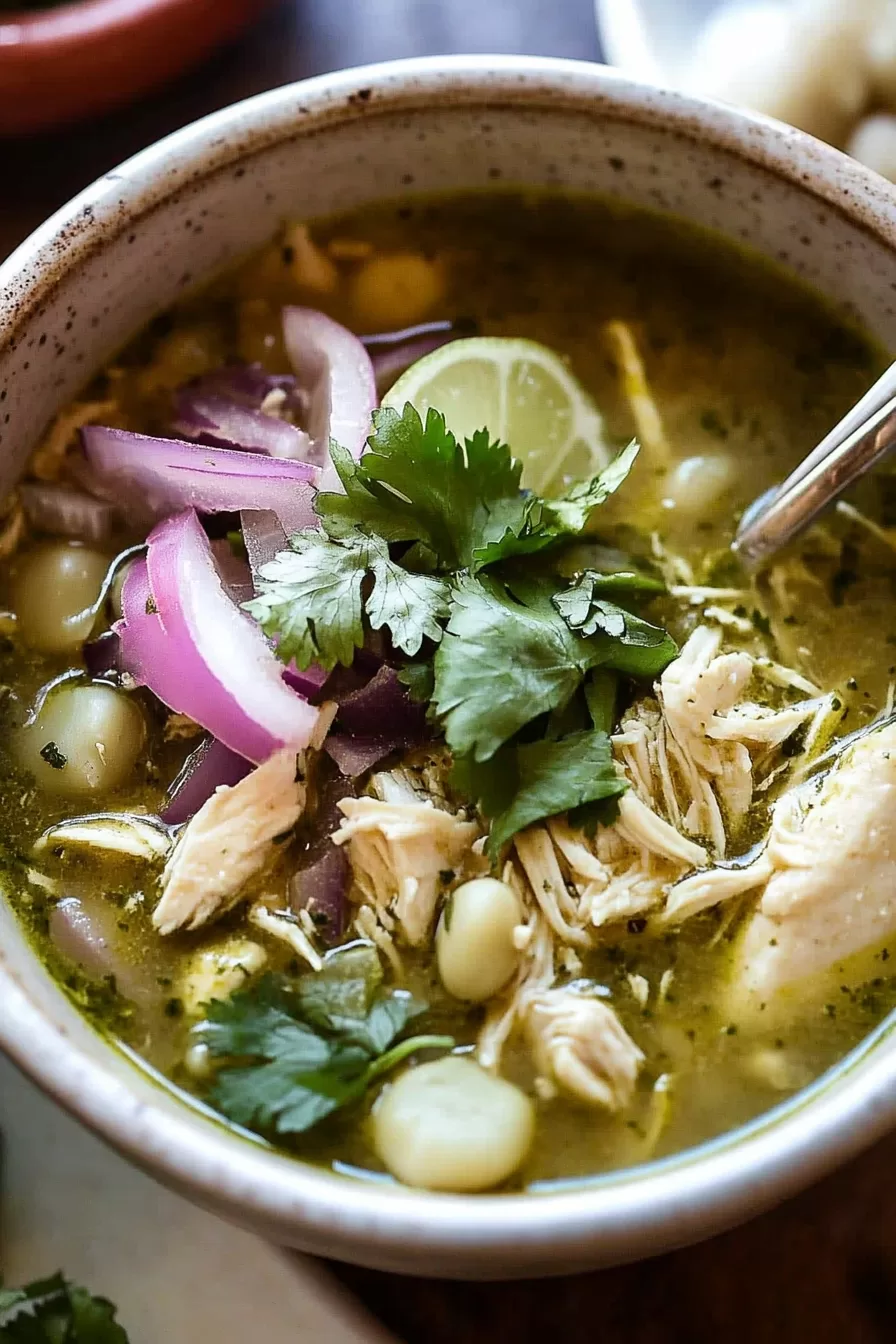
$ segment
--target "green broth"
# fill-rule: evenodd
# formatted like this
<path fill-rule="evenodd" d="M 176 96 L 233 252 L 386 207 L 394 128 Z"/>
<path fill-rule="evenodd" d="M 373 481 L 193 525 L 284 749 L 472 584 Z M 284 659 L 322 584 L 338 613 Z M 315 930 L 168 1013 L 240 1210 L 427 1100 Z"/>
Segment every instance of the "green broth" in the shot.
<path fill-rule="evenodd" d="M 614 526 L 622 543 L 655 530 L 665 546 L 715 583 L 724 582 L 726 549 L 740 510 L 813 446 L 873 379 L 883 362 L 882 352 L 796 281 L 721 240 L 663 218 L 583 198 L 495 193 L 379 205 L 313 225 L 315 240 L 361 239 L 376 251 L 412 250 L 437 261 L 445 276 L 445 292 L 431 316 L 472 320 L 481 334 L 527 336 L 561 352 L 600 406 L 614 440 L 624 444 L 634 429 L 600 327 L 614 318 L 632 323 L 675 456 L 724 452 L 736 460 L 735 482 L 720 509 L 693 525 L 662 509 L 663 481 L 658 480 L 648 518 L 636 481 L 628 482 L 613 509 Z M 621 1019 L 647 1055 L 632 1107 L 619 1117 L 558 1099 L 539 1102 L 536 1142 L 520 1182 L 583 1177 L 692 1146 L 753 1118 L 837 1063 L 896 1003 L 887 950 L 877 946 L 819 980 L 786 992 L 760 1014 L 727 1008 L 722 986 L 739 925 L 724 906 L 687 922 L 681 930 L 657 936 L 636 920 L 617 926 L 585 957 L 581 972 L 607 988 Z M 172 385 L 226 359 L 264 357 L 271 369 L 285 368 L 278 335 L 278 307 L 304 298 L 275 248 L 235 269 L 154 322 L 89 389 L 89 396 L 115 396 L 123 426 L 163 433 Z M 841 688 L 856 727 L 881 710 L 896 661 L 896 591 L 888 555 L 858 542 L 852 571 L 809 549 L 809 600 L 799 594 L 774 631 L 759 621 L 744 644 L 763 652 L 773 634 L 791 641 L 788 653 L 826 688 Z M 121 1033 L 129 1043 L 182 1087 L 195 1087 L 180 1063 L 189 1027 L 178 1011 L 177 984 L 186 959 L 206 936 L 201 933 L 158 939 L 144 905 L 125 910 L 146 871 L 67 860 L 59 871 L 66 893 L 93 892 L 97 883 L 122 912 L 123 953 L 154 988 Z M 39 793 L 2 747 L 0 843 L 8 857 L 9 894 L 40 951 L 63 982 L 72 977 L 47 937 L 47 897 L 15 877 L 38 834 L 79 807 Z M 190 743 L 164 741 L 161 716 L 145 696 L 149 748 L 131 784 L 100 802 L 103 809 L 158 809 Z M 355 1107 L 287 1145 L 306 1159 L 377 1171 L 364 1114 Z M 0 650 L 0 682 L 12 689 L 1 707 L 8 726 L 20 720 L 39 687 L 68 668 L 68 660 L 24 652 L 12 634 Z M 408 984 L 431 1004 L 421 1031 L 448 1031 L 461 1043 L 474 1044 L 482 1013 L 452 1002 L 440 988 L 430 958 L 412 957 Z M 678 639 L 687 635 L 700 614 L 667 597 L 656 606 Z M 665 973 L 666 994 L 643 1011 L 629 976 L 659 982 Z M 528 1081 L 526 1050 L 514 1045 L 505 1057 L 504 1073 Z M 351 309 L 340 294 L 318 304 L 351 325 Z M 287 950 L 269 946 L 272 966 L 288 966 Z M 9 603 L 9 577 L 0 574 L 0 607 Z M 236 910 L 216 929 L 242 926 Z M 673 1074 L 668 1093 L 654 1085 Z"/>

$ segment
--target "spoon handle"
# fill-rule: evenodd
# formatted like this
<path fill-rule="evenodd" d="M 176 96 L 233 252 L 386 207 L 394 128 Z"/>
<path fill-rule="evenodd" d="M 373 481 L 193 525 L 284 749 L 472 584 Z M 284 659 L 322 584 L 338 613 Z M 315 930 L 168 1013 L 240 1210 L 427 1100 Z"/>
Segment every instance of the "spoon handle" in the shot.
<path fill-rule="evenodd" d="M 896 396 L 896 362 L 894 362 L 816 447 L 813 451 L 804 458 L 788 479 L 787 485 L 794 484 L 812 471 L 820 463 L 826 460 L 831 452 L 861 428 L 867 425 L 876 414 Z"/>
<path fill-rule="evenodd" d="M 840 443 L 819 457 L 822 445 L 804 461 L 766 502 L 764 496 L 758 507 L 745 514 L 732 547 L 748 566 L 756 568 L 812 522 L 836 499 L 896 446 L 896 395 L 891 394 L 891 398 L 867 417 Z M 841 424 L 854 420 L 862 403 Z"/>

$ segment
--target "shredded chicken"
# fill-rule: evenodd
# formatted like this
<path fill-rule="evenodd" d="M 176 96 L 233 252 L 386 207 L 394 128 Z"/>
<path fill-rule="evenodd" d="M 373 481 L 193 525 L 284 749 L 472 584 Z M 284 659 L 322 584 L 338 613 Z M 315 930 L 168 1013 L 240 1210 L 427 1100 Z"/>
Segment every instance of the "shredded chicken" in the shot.
<path fill-rule="evenodd" d="M 760 902 L 748 923 L 739 949 L 735 980 L 744 989 L 763 995 L 824 969 L 896 931 L 896 725 L 891 724 L 867 733 L 850 746 L 820 783 L 813 781 L 785 793 L 777 802 L 766 848 L 755 868 L 768 876 Z"/>
<path fill-rule="evenodd" d="M 248 918 L 257 928 L 279 940 L 285 942 L 294 952 L 308 963 L 314 971 L 320 971 L 324 961 L 317 951 L 298 917 L 288 910 L 273 907 L 264 902 L 258 902 L 250 909 Z"/>
<path fill-rule="evenodd" d="M 767 660 L 757 660 L 745 651 L 720 653 L 722 633 L 702 625 L 692 634 L 679 655 L 665 671 L 657 687 L 657 708 L 642 701 L 613 738 L 636 792 L 643 801 L 666 816 L 675 830 L 707 839 L 714 855 L 722 859 L 726 852 L 728 830 L 737 830 L 752 803 L 755 785 L 753 751 L 774 749 L 828 704 L 828 698 L 816 696 L 776 711 L 743 698 L 752 676 L 765 674 L 780 684 L 781 669 Z"/>
<path fill-rule="evenodd" d="M 654 470 L 669 465 L 671 453 L 658 408 L 649 387 L 643 362 L 632 328 L 623 321 L 615 320 L 606 324 L 604 330 L 618 364 L 622 389 L 631 409 L 638 437 Z"/>
<path fill-rule="evenodd" d="M 223 914 L 245 895 L 248 882 L 266 869 L 278 852 L 277 838 L 289 833 L 303 811 L 307 789 L 297 769 L 297 752 L 285 747 L 233 787 L 221 787 L 212 795 L 184 829 L 161 877 L 162 895 L 153 915 L 153 925 L 164 935 L 179 929 L 194 929 Z"/>
<path fill-rule="evenodd" d="M 531 994 L 550 987 L 555 977 L 555 947 L 550 928 L 540 910 L 533 901 L 529 886 L 513 862 L 507 862 L 502 875 L 504 881 L 513 888 L 526 915 L 525 921 L 516 930 L 515 944 L 522 954 L 517 972 L 511 984 L 487 1005 L 486 1018 L 477 1043 L 477 1057 L 483 1067 L 494 1071 L 498 1069 L 505 1044 L 522 1018 L 527 1000 Z"/>
<path fill-rule="evenodd" d="M 438 897 L 448 891 L 457 877 L 473 863 L 479 871 L 484 865 L 471 850 L 480 833 L 480 826 L 462 816 L 437 808 L 431 801 L 423 802 L 415 800 L 386 802 L 374 797 L 346 798 L 338 804 L 346 819 L 332 837 L 335 844 L 348 844 L 356 894 L 373 909 L 389 933 L 393 918 L 405 940 L 413 946 L 421 946 L 431 933 Z"/>
<path fill-rule="evenodd" d="M 525 1003 L 526 1031 L 536 1067 L 544 1080 L 583 1101 L 617 1111 L 630 1103 L 644 1055 L 625 1030 L 613 1009 L 603 1002 L 571 985 L 530 994 Z"/>

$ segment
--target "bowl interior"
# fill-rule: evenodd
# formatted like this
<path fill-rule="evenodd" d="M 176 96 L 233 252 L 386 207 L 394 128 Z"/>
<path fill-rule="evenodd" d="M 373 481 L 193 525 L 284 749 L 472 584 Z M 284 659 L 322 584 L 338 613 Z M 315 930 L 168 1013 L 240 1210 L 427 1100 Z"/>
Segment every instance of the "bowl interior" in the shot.
<path fill-rule="evenodd" d="M 330 77 L 268 94 L 180 133 L 110 174 L 37 232 L 0 270 L 0 492 L 9 490 L 47 419 L 151 316 L 226 262 L 267 239 L 283 219 L 319 215 L 383 197 L 505 184 L 558 187 L 593 192 L 675 214 L 743 242 L 810 281 L 887 345 L 896 345 L 896 220 L 884 187 L 834 151 L 770 123 L 628 83 L 593 66 L 474 59 L 415 63 Z M 437 1198 L 317 1172 L 238 1137 L 183 1103 L 92 1032 L 36 962 L 7 908 L 0 903 L 0 1040 L 19 1062 L 63 1102 L 142 1164 L 209 1205 L 284 1241 L 390 1268 L 472 1275 L 561 1271 L 629 1257 L 704 1235 L 792 1189 L 882 1130 L 893 1108 L 896 1059 L 888 1043 L 863 1057 L 813 1108 L 791 1107 L 786 1122 L 760 1123 L 732 1161 L 729 1140 L 705 1158 L 668 1163 L 666 1175 L 616 1177 L 577 1195 L 545 1195 L 536 1207 L 525 1197 Z M 865 1119 L 847 1132 L 846 1119 L 859 1107 Z"/>

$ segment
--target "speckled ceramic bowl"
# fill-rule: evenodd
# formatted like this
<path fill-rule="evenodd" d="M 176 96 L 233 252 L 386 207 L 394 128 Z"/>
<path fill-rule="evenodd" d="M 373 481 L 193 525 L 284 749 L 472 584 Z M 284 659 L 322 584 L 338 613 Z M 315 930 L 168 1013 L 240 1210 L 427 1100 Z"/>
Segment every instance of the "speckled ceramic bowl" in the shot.
<path fill-rule="evenodd" d="M 285 216 L 312 215 L 423 189 L 487 186 L 496 181 L 581 188 L 672 211 L 749 244 L 806 277 L 889 345 L 896 345 L 896 198 L 888 185 L 830 148 L 763 119 L 638 85 L 601 67 L 536 59 L 471 57 L 402 63 L 333 75 L 262 95 L 181 131 L 100 180 L 42 227 L 0 269 L 0 491 L 12 484 L 45 421 L 115 349 L 161 307 L 222 263 L 265 239 Z M 885 1025 L 834 1073 L 748 1127 L 682 1156 L 545 1193 L 495 1197 L 437 1196 L 323 1172 L 235 1136 L 202 1111 L 187 1105 L 88 1028 L 48 977 L 0 901 L 0 1042 L 28 1073 L 75 1114 L 139 1164 L 198 1201 L 281 1242 L 394 1270 L 474 1277 L 562 1272 L 629 1259 L 702 1238 L 787 1196 L 877 1137 L 896 1121 L 896 1043 Z"/>

